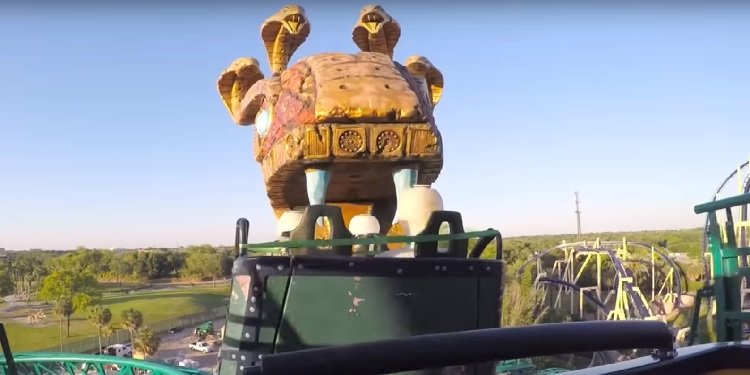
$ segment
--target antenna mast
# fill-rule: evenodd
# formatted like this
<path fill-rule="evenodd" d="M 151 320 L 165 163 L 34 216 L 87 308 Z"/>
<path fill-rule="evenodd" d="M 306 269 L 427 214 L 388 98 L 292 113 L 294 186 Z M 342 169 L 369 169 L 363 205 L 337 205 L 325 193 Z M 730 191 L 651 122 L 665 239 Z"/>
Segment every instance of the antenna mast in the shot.
<path fill-rule="evenodd" d="M 580 193 L 576 192 L 575 193 L 576 212 L 575 210 L 577 221 L 577 239 L 580 239 L 581 233 L 581 221 L 580 216 L 581 212 L 579 208 L 579 194 Z"/>

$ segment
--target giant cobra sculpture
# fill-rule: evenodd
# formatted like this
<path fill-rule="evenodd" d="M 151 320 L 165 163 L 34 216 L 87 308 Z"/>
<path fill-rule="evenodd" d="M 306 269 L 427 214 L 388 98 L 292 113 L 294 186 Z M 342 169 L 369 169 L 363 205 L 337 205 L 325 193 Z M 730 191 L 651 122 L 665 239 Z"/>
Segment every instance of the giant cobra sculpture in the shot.
<path fill-rule="evenodd" d="M 268 196 L 277 216 L 285 211 L 311 205 L 325 204 L 341 206 L 346 220 L 356 214 L 368 213 L 376 217 L 383 235 L 392 227 L 402 191 L 416 184 L 429 185 L 437 179 L 443 164 L 442 141 L 433 116 L 433 110 L 442 95 L 443 75 L 425 57 L 411 56 L 403 64 L 393 61 L 394 49 L 401 35 L 400 25 L 380 6 L 370 5 L 363 8 L 352 32 L 352 39 L 361 52 L 351 53 L 328 52 L 308 56 L 288 67 L 292 55 L 310 34 L 311 26 L 302 7 L 290 4 L 265 21 L 260 29 L 270 66 L 270 77 L 265 78 L 257 59 L 244 57 L 234 60 L 218 79 L 219 93 L 234 122 L 239 125 L 254 125 L 254 156 L 261 166 Z"/>

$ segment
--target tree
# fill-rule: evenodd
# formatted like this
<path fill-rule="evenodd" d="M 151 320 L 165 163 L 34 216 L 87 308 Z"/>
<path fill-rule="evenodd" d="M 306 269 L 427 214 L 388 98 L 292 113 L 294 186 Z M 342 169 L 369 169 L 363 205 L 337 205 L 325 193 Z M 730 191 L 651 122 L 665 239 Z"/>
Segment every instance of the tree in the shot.
<path fill-rule="evenodd" d="M 112 314 L 110 309 L 102 307 L 101 305 L 97 305 L 90 310 L 89 319 L 92 324 L 97 328 L 99 344 L 99 348 L 102 349 L 102 332 L 105 327 L 109 326 L 112 318 Z"/>
<path fill-rule="evenodd" d="M 106 342 L 108 346 L 110 341 L 109 338 L 114 334 L 115 330 L 115 329 L 112 324 L 106 324 L 108 325 L 102 327 L 101 330 L 101 336 L 107 339 Z"/>
<path fill-rule="evenodd" d="M 520 280 L 511 279 L 507 280 L 503 295 L 502 314 L 502 326 L 522 326 L 540 323 L 545 318 L 550 308 L 542 307 L 543 295 L 539 290 L 533 287 L 533 280 L 530 267 L 523 272 Z M 508 268 L 505 275 L 515 275 L 517 266 Z"/>
<path fill-rule="evenodd" d="M 13 259 L 11 268 L 12 274 L 12 278 L 14 282 L 17 286 L 16 290 L 21 291 L 27 290 L 28 282 L 30 283 L 32 276 L 34 261 L 31 257 L 21 255 Z"/>
<path fill-rule="evenodd" d="M 51 301 L 55 303 L 56 311 L 62 319 L 64 317 L 67 321 L 67 336 L 70 337 L 70 316 L 78 310 L 86 310 L 91 306 L 96 305 L 101 299 L 101 291 L 97 281 L 91 274 L 84 272 L 75 272 L 67 270 L 58 270 L 45 277 L 38 295 L 39 298 L 46 301 Z"/>
<path fill-rule="evenodd" d="M 108 259 L 111 255 L 111 252 L 99 250 L 89 249 L 79 246 L 75 252 L 68 252 L 61 256 L 57 257 L 50 262 L 50 266 L 55 270 L 67 270 L 77 272 L 86 272 L 95 275 L 100 275 L 109 272 L 109 263 Z"/>
<path fill-rule="evenodd" d="M 72 300 L 62 297 L 55 301 L 54 308 L 54 313 L 58 316 L 59 320 L 60 343 L 62 348 L 63 319 L 67 317 L 69 322 L 69 318 L 75 311 L 73 305 Z M 71 336 L 70 335 L 69 328 L 69 323 L 68 323 L 67 337 Z"/>
<path fill-rule="evenodd" d="M 131 344 L 134 343 L 134 338 L 139 329 L 143 326 L 144 322 L 143 316 L 141 312 L 137 310 L 131 308 L 122 312 L 121 319 L 122 317 L 122 326 L 129 332 L 131 341 L 130 339 Z"/>
<path fill-rule="evenodd" d="M 111 258 L 109 267 L 112 275 L 114 275 L 117 283 L 121 284 L 123 277 L 130 275 L 133 273 L 132 263 L 128 262 L 124 256 L 115 256 Z"/>
<path fill-rule="evenodd" d="M 138 352 L 142 353 L 146 356 L 151 356 L 155 354 L 158 349 L 160 345 L 160 338 L 155 334 L 153 330 L 147 327 L 145 327 L 138 330 L 133 343 L 133 349 Z"/>
<path fill-rule="evenodd" d="M 15 283 L 9 271 L 3 268 L 4 269 L 0 269 L 0 296 L 4 296 L 9 295 L 14 293 L 16 289 Z"/>
<path fill-rule="evenodd" d="M 185 262 L 185 268 L 184 270 L 186 275 L 200 278 L 211 277 L 215 287 L 215 278 L 223 275 L 223 259 L 226 255 L 217 251 L 212 247 L 208 245 L 202 245 L 188 248 L 188 255 Z"/>

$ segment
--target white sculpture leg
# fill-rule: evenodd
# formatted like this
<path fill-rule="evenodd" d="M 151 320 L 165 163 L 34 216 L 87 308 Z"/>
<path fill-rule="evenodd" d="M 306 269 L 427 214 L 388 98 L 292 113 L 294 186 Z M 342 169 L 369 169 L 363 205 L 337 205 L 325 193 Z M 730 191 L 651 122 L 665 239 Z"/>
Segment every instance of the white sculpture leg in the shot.
<path fill-rule="evenodd" d="M 309 205 L 320 205 L 325 204 L 326 191 L 330 180 L 330 171 L 323 169 L 310 168 L 305 170 L 307 194 L 309 202 Z M 318 225 L 323 225 L 323 221 L 322 218 L 316 221 Z"/>
<path fill-rule="evenodd" d="M 393 224 L 396 224 L 398 222 L 399 210 L 401 203 L 400 199 L 402 191 L 406 189 L 410 188 L 414 186 L 417 180 L 417 170 L 413 168 L 400 168 L 393 171 L 393 180 L 395 188 L 397 203 L 396 214 L 394 217 Z"/>

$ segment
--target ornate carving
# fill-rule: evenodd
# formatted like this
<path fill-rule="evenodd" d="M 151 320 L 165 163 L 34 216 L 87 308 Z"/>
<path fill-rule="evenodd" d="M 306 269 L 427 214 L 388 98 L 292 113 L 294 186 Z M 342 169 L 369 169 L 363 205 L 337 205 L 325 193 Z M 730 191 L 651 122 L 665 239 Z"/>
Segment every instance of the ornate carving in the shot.
<path fill-rule="evenodd" d="M 402 157 L 405 143 L 404 134 L 405 125 L 394 126 L 380 125 L 371 128 L 371 138 L 370 150 L 373 157 L 384 158 L 398 158 Z"/>
<path fill-rule="evenodd" d="M 350 153 L 355 153 L 361 151 L 364 145 L 364 139 L 361 134 L 353 130 L 345 130 L 339 135 L 338 140 L 339 148 L 344 151 Z"/>
<path fill-rule="evenodd" d="M 382 132 L 377 136 L 376 141 L 377 149 L 387 153 L 393 152 L 393 151 L 398 149 L 401 144 L 400 136 L 393 131 L 387 130 Z"/>
<path fill-rule="evenodd" d="M 399 24 L 379 5 L 366 5 L 360 12 L 358 20 L 353 29 L 352 34 L 352 38 L 356 45 L 364 52 L 375 52 L 384 54 L 392 58 L 395 46 L 401 35 L 401 29 Z"/>
<path fill-rule="evenodd" d="M 316 126 L 307 126 L 304 131 L 303 149 L 304 157 L 308 159 L 315 159 L 328 158 L 331 154 L 331 144 L 330 125 L 320 125 Z"/>
<path fill-rule="evenodd" d="M 267 19 L 261 27 L 261 36 L 263 40 L 273 75 L 278 75 L 287 68 L 287 64 L 293 54 L 309 35 L 311 29 L 310 24 L 307 20 L 304 9 L 300 6 L 296 5 L 287 5 L 278 12 Z"/>
<path fill-rule="evenodd" d="M 262 150 L 262 138 L 256 131 L 253 137 L 253 151 L 254 157 L 257 162 L 262 162 L 263 158 L 264 158 L 265 154 L 261 152 Z"/>
<path fill-rule="evenodd" d="M 256 59 L 243 57 L 237 59 L 231 63 L 229 67 L 222 72 L 217 82 L 217 87 L 223 103 L 236 123 L 241 124 L 245 122 L 240 119 L 240 114 L 242 110 L 241 102 L 247 93 L 254 84 L 264 78 L 263 74 L 260 70 L 259 64 Z"/>
<path fill-rule="evenodd" d="M 286 137 L 284 141 L 284 147 L 286 152 L 286 156 L 290 159 L 295 159 L 300 153 L 300 146 L 298 141 L 294 133 L 289 133 Z"/>
<path fill-rule="evenodd" d="M 444 82 L 442 73 L 436 68 L 432 64 L 427 58 L 420 56 L 411 56 L 407 59 L 405 64 L 412 75 L 422 86 L 422 90 L 431 103 L 433 108 L 437 105 L 442 95 Z"/>
<path fill-rule="evenodd" d="M 438 155 L 440 151 L 439 140 L 437 135 L 430 126 L 416 125 L 410 125 L 407 130 L 407 156 L 418 157 L 430 157 Z"/>

